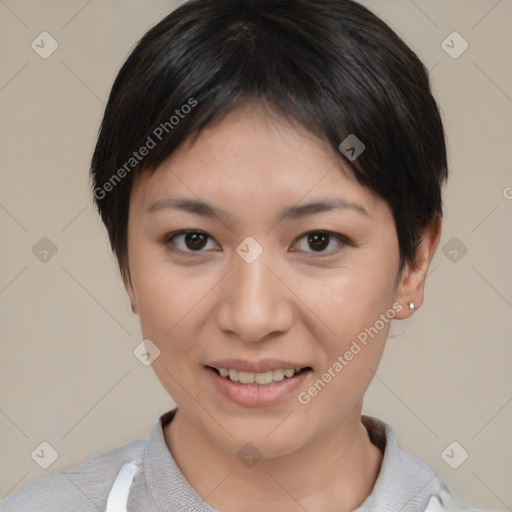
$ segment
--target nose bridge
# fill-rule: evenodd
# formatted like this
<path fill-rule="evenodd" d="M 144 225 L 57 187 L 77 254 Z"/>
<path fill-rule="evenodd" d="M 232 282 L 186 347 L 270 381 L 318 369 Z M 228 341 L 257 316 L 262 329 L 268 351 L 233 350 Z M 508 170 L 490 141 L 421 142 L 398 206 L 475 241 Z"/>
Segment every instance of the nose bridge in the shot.
<path fill-rule="evenodd" d="M 249 236 L 237 248 L 237 254 L 234 255 L 232 271 L 227 276 L 228 281 L 223 288 L 221 325 L 223 329 L 234 331 L 243 339 L 256 341 L 261 339 L 271 332 L 285 330 L 288 326 L 291 315 L 287 312 L 286 289 L 270 269 L 275 266 L 271 249 L 265 248 Z"/>
<path fill-rule="evenodd" d="M 262 313 L 264 308 L 269 308 L 275 299 L 275 277 L 267 267 L 272 265 L 272 257 L 270 248 L 264 248 L 252 239 L 241 243 L 237 249 L 237 256 L 234 257 L 234 266 L 232 274 L 232 283 L 235 290 L 236 302 L 244 308 L 249 307 L 253 314 Z"/>

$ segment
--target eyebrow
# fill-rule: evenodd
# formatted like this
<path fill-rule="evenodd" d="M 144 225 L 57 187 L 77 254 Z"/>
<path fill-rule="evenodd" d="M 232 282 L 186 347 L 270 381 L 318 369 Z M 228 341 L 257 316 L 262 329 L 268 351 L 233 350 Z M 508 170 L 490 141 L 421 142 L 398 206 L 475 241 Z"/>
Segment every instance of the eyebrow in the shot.
<path fill-rule="evenodd" d="M 340 209 L 354 211 L 363 215 L 369 218 L 369 213 L 362 205 L 337 197 L 332 197 L 300 205 L 296 205 L 285 208 L 280 211 L 277 216 L 278 221 L 289 219 L 292 220 L 302 218 L 308 215 Z M 167 208 L 171 208 L 195 214 L 204 217 L 210 218 L 219 217 L 219 215 L 229 216 L 228 212 L 220 208 L 215 207 L 206 202 L 192 199 L 176 197 L 177 198 L 167 198 L 161 199 L 151 204 L 145 211 L 151 213 L 159 211 Z"/>

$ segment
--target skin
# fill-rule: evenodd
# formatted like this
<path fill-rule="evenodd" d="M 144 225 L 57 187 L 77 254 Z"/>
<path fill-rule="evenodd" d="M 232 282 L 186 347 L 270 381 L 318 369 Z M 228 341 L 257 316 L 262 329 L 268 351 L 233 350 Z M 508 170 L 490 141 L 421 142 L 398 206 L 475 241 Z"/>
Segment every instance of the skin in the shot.
<path fill-rule="evenodd" d="M 129 209 L 128 232 L 129 275 L 124 284 L 140 318 L 142 334 L 162 351 L 152 364 L 157 376 L 179 408 L 174 420 L 163 430 L 167 446 L 187 480 L 210 505 L 225 512 L 256 511 L 348 511 L 357 508 L 371 492 L 381 467 L 382 453 L 371 442 L 360 420 L 363 396 L 381 359 L 389 327 L 389 322 L 306 406 L 297 401 L 298 392 L 305 391 L 348 349 L 355 338 L 395 304 L 402 305 L 395 318 L 404 319 L 411 315 L 408 304 L 422 305 L 425 276 L 441 235 L 441 216 L 424 232 L 414 267 L 407 267 L 399 277 L 399 247 L 393 216 L 387 203 L 358 184 L 327 143 L 254 103 L 245 103 L 202 132 L 195 142 L 187 141 L 153 174 L 143 173 L 134 180 Z M 272 406 L 243 407 L 222 396 L 213 385 L 203 365 L 225 357 L 253 360 L 273 358 L 295 361 L 313 369 L 299 389 Z M 275 221 L 281 208 L 332 196 L 362 205 L 368 215 L 347 208 L 312 214 L 300 219 Z M 227 211 L 211 219 L 168 207 L 148 214 L 148 206 L 171 195 L 203 200 Z M 238 245 L 250 235 L 264 250 L 254 262 L 248 263 L 235 252 Z M 235 454 L 250 440 L 264 455 L 254 466 L 247 468 Z M 318 252 L 306 234 L 320 229 L 343 235 L 351 241 L 344 243 L 331 236 Z M 208 235 L 202 245 L 188 242 L 183 234 L 166 243 L 166 236 L 184 228 L 198 230 Z M 169 246 L 181 249 L 182 253 L 171 252 Z"/>

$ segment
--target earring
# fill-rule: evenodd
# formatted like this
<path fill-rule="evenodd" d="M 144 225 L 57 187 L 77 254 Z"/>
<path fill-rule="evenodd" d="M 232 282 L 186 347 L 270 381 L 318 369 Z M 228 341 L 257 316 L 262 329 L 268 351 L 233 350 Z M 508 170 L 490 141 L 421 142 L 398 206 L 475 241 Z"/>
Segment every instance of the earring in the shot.
<path fill-rule="evenodd" d="M 410 302 L 409 304 L 409 308 L 410 310 L 414 310 L 415 306 L 413 302 Z"/>

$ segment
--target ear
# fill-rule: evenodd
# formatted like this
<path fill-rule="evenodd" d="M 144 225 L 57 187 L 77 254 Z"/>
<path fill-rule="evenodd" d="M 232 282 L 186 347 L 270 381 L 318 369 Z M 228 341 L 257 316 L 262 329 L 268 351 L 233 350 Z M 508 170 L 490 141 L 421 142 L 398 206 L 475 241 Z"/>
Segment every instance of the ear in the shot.
<path fill-rule="evenodd" d="M 395 300 L 401 304 L 402 308 L 395 316 L 396 319 L 405 319 L 412 315 L 412 313 L 422 305 L 424 296 L 424 285 L 429 266 L 438 245 L 440 239 L 442 223 L 442 216 L 437 213 L 430 225 L 423 233 L 419 246 L 417 247 L 414 265 L 406 265 L 399 279 L 396 289 L 395 296 Z M 410 303 L 414 303 L 414 310 L 409 308 Z"/>
<path fill-rule="evenodd" d="M 129 270 L 122 270 L 121 272 L 124 285 L 130 300 L 131 309 L 134 314 L 138 314 L 137 311 L 137 305 L 135 293 L 133 287 L 131 280 L 131 276 Z"/>

